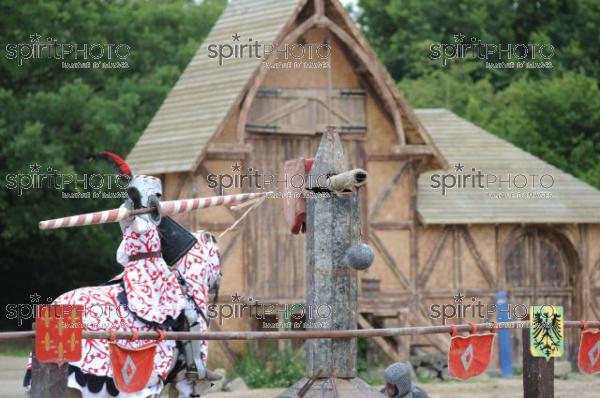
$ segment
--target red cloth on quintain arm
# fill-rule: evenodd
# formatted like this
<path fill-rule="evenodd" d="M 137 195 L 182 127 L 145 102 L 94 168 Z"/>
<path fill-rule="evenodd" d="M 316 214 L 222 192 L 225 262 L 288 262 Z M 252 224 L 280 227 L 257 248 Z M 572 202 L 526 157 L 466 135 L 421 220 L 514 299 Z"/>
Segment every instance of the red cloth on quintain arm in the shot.
<path fill-rule="evenodd" d="M 313 159 L 298 158 L 298 159 L 287 160 L 284 164 L 285 181 L 284 192 L 284 216 L 292 234 L 298 234 L 305 231 L 306 201 L 304 195 L 304 187 L 306 182 L 306 178 L 312 166 Z"/>

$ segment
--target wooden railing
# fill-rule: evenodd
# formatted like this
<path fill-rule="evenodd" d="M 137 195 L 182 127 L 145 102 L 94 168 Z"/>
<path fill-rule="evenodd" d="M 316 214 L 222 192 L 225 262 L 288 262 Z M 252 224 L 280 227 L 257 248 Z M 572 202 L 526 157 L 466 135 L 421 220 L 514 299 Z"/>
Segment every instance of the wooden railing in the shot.
<path fill-rule="evenodd" d="M 444 326 L 425 326 L 373 329 L 284 331 L 232 331 L 210 332 L 177 332 L 169 331 L 165 332 L 163 338 L 167 340 L 276 340 L 285 339 L 350 338 L 361 337 L 366 338 L 422 335 L 448 333 L 452 333 L 452 325 Z M 522 329 L 523 337 L 523 384 L 524 398 L 549 398 L 554 397 L 554 359 L 547 360 L 543 358 L 532 357 L 529 348 L 529 321 L 517 321 L 515 322 L 485 323 L 476 324 L 478 331 L 489 331 L 495 326 L 499 329 Z M 61 366 L 51 363 L 40 363 L 36 360 L 34 354 L 32 372 L 32 383 L 31 398 L 61 398 L 66 396 L 67 374 L 67 366 Z M 108 339 L 112 332 L 117 340 L 130 340 L 134 334 L 130 331 L 83 331 L 83 339 Z M 25 331 L 21 332 L 0 332 L 0 341 L 27 339 L 35 339 L 35 331 Z M 148 331 L 139 331 L 137 338 L 144 340 L 157 340 L 160 336 L 158 332 Z M 564 328 L 581 328 L 584 324 L 580 321 L 564 321 Z M 469 332 L 474 325 L 469 324 L 455 325 L 457 332 Z M 600 321 L 588 321 L 587 325 L 591 328 L 600 328 Z"/>

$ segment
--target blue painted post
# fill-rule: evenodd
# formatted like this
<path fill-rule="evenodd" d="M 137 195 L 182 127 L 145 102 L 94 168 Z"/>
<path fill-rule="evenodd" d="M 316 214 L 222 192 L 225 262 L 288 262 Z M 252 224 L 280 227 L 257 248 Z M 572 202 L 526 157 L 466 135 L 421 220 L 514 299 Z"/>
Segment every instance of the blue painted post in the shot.
<path fill-rule="evenodd" d="M 507 329 L 498 329 L 498 336 L 500 360 L 500 365 L 502 377 L 509 378 L 513 376 L 512 359 L 511 352 L 510 331 Z M 496 308 L 497 318 L 497 322 L 505 322 L 510 321 L 509 316 L 509 306 L 507 302 L 507 296 L 505 291 L 499 291 L 496 293 L 497 301 Z"/>

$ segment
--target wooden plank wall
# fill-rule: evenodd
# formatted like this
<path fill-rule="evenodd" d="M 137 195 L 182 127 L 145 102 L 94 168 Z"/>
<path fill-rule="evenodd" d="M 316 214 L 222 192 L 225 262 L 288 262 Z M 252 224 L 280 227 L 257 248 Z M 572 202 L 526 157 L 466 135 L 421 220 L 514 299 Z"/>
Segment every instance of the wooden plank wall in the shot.
<path fill-rule="evenodd" d="M 291 235 L 283 217 L 282 200 L 273 199 L 267 201 L 248 218 L 246 243 L 247 249 L 248 285 L 256 296 L 273 300 L 282 299 L 302 299 L 304 294 L 305 251 L 303 235 Z M 247 163 L 255 170 L 274 175 L 279 181 L 284 181 L 283 162 L 288 159 L 314 156 L 320 137 L 289 138 L 285 137 L 252 138 L 254 151 Z M 354 167 L 361 167 L 361 144 L 357 141 L 343 141 L 344 149 L 349 162 Z M 285 182 L 277 184 L 281 192 Z"/>

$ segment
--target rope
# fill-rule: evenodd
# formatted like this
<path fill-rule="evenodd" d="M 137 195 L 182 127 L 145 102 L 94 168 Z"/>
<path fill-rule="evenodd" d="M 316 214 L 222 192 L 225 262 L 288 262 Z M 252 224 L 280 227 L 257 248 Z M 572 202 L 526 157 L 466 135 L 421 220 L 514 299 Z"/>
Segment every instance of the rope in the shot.
<path fill-rule="evenodd" d="M 235 206 L 232 206 L 231 209 L 235 211 L 239 211 L 245 207 L 249 208 L 243 213 L 241 217 L 237 219 L 234 223 L 221 233 L 218 237 L 219 238 L 223 237 L 227 233 L 233 229 L 243 221 L 247 216 L 251 212 L 257 208 L 263 203 L 267 196 L 256 198 Z"/>

